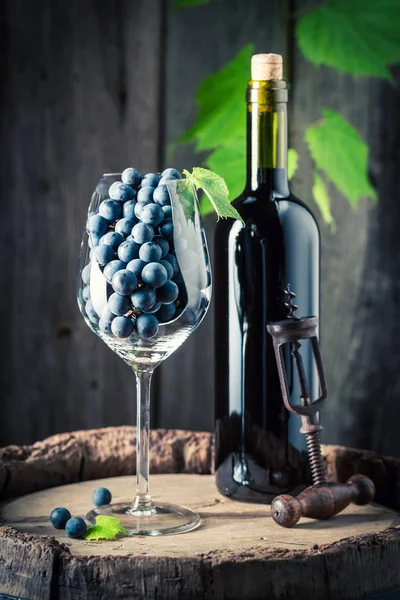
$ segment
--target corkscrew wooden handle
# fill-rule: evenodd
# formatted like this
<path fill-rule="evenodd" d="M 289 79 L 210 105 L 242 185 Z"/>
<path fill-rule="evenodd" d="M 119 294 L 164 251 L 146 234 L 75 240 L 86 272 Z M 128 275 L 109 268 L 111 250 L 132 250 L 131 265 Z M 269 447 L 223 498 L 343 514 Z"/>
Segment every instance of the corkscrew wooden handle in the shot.
<path fill-rule="evenodd" d="M 364 475 L 357 474 L 349 478 L 345 484 L 335 483 L 329 483 L 316 486 L 310 486 L 296 497 L 288 495 L 281 495 L 276 497 L 271 504 L 271 511 L 272 517 L 276 523 L 283 527 L 293 527 L 301 517 L 307 517 L 315 519 L 327 519 L 339 513 L 351 503 L 362 505 L 372 502 L 375 494 L 375 487 L 373 482 Z"/>

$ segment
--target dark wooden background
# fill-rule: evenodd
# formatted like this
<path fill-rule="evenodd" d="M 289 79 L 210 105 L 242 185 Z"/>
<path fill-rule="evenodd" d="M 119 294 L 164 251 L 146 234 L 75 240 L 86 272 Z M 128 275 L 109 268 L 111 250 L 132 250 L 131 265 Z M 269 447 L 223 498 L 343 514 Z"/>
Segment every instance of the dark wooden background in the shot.
<path fill-rule="evenodd" d="M 4 0 L 0 5 L 0 125 L 0 287 L 1 291 L 0 444 L 28 443 L 56 432 L 135 422 L 135 381 L 128 367 L 89 331 L 76 307 L 75 274 L 81 236 L 90 195 L 101 174 L 133 165 L 150 172 L 171 165 L 189 168 L 200 161 L 191 147 L 179 148 L 172 161 L 167 160 L 167 146 L 192 122 L 196 111 L 193 94 L 204 76 L 226 64 L 246 43 L 253 42 L 257 50 L 284 53 L 291 84 L 290 142 L 300 153 L 300 168 L 293 182 L 293 190 L 315 208 L 310 198 L 312 166 L 303 141 L 303 127 L 319 118 L 322 106 L 338 109 L 357 126 L 371 147 L 370 176 L 380 198 L 376 207 L 363 200 L 355 211 L 342 196 L 332 188 L 333 211 L 339 230 L 333 236 L 322 222 L 322 341 L 330 393 L 325 416 L 325 441 L 369 448 L 388 454 L 400 455 L 400 320 L 397 315 L 400 298 L 400 89 L 378 80 L 354 79 L 329 69 L 315 69 L 303 59 L 294 42 L 295 14 L 311 3 L 307 0 L 214 0 L 208 5 L 174 12 L 164 0 Z M 153 426 L 213 429 L 213 340 L 212 309 L 201 327 L 157 372 L 154 385 Z M 208 218 L 206 228 L 212 241 L 213 218 Z"/>

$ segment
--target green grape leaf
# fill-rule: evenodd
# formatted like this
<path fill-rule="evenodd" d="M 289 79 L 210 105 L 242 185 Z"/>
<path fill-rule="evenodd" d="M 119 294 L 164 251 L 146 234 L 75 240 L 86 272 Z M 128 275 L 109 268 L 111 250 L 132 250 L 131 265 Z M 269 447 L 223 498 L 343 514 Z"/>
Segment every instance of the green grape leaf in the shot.
<path fill-rule="evenodd" d="M 183 171 L 188 180 L 199 190 L 200 189 L 205 193 L 212 204 L 218 216 L 222 218 L 227 218 L 229 217 L 243 221 L 241 217 L 237 211 L 229 201 L 229 192 L 224 179 L 217 174 L 207 169 L 198 167 L 194 167 L 192 173 L 190 173 L 186 170 Z"/>
<path fill-rule="evenodd" d="M 315 65 L 326 65 L 353 75 L 376 76 L 392 80 L 388 67 L 400 61 L 400 4 L 398 0 L 328 0 L 317 8 L 300 19 L 296 33 L 299 46 L 304 56 Z"/>
<path fill-rule="evenodd" d="M 298 166 L 299 156 L 296 150 L 292 149 L 288 149 L 288 179 L 291 180 L 297 170 Z"/>
<path fill-rule="evenodd" d="M 172 6 L 173 9 L 188 8 L 194 6 L 202 5 L 206 4 L 210 2 L 210 0 L 174 0 L 174 2 Z"/>
<path fill-rule="evenodd" d="M 184 178 L 176 181 L 176 192 L 183 209 L 184 214 L 187 221 L 194 221 L 194 210 L 196 199 L 195 190 L 192 181 L 188 178 Z"/>
<path fill-rule="evenodd" d="M 330 228 L 333 234 L 336 230 L 336 223 L 332 215 L 331 210 L 331 205 L 329 195 L 325 183 L 320 175 L 316 171 L 314 174 L 312 192 L 314 200 L 318 207 L 321 213 L 322 217 L 325 222 Z"/>
<path fill-rule="evenodd" d="M 234 200 L 243 191 L 245 182 L 246 170 L 246 145 L 245 136 L 231 140 L 229 144 L 223 145 L 215 149 L 205 160 L 205 165 L 218 174 L 224 179 L 229 191 L 229 197 L 230 201 Z"/>
<path fill-rule="evenodd" d="M 305 136 L 311 155 L 318 169 L 324 171 L 328 178 L 347 198 L 352 206 L 356 206 L 358 201 L 362 197 L 376 198 L 376 194 L 369 181 L 367 173 L 368 165 L 368 147 L 359 135 L 356 129 L 343 117 L 331 109 L 323 109 L 323 120 L 311 126 L 306 129 Z"/>
<path fill-rule="evenodd" d="M 171 150 L 178 144 L 196 142 L 196 151 L 211 150 L 229 144 L 230 140 L 245 137 L 246 121 L 246 115 L 243 105 L 243 87 L 250 76 L 249 69 L 250 61 L 253 50 L 253 45 L 249 44 L 229 63 L 219 71 L 210 75 L 203 80 L 196 93 L 196 101 L 198 105 L 197 117 L 195 123 L 179 138 L 173 144 Z"/>
<path fill-rule="evenodd" d="M 96 516 L 96 524 L 88 529 L 85 535 L 85 540 L 90 541 L 103 539 L 106 540 L 114 540 L 122 534 L 129 535 L 129 532 L 123 527 L 122 527 L 119 519 L 115 517 L 103 515 Z"/>

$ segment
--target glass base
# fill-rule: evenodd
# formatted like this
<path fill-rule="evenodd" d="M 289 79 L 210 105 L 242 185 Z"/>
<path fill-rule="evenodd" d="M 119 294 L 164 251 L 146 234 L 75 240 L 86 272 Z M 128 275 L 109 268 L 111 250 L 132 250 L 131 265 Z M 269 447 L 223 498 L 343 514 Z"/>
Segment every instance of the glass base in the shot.
<path fill-rule="evenodd" d="M 131 535 L 148 535 L 152 536 L 181 533 L 193 530 L 200 524 L 200 516 L 194 511 L 188 508 L 168 503 L 157 503 L 153 504 L 151 510 L 143 511 L 134 510 L 133 506 L 126 503 L 119 503 L 101 506 L 93 509 L 85 516 L 90 523 L 95 523 L 96 516 L 101 515 L 113 516 L 119 518 L 122 526 L 128 530 Z"/>

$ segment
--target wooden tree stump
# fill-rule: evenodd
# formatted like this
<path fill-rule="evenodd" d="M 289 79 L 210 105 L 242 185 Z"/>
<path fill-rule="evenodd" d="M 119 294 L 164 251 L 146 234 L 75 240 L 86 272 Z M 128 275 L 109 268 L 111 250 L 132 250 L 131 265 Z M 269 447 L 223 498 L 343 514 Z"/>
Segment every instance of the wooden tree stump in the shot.
<path fill-rule="evenodd" d="M 0 467 L 1 513 L 4 523 L 0 528 L 0 593 L 31 600 L 158 599 L 244 598 L 340 600 L 359 598 L 400 587 L 400 518 L 396 511 L 400 504 L 400 461 L 365 452 L 333 446 L 323 448 L 329 477 L 344 481 L 357 471 L 374 479 L 380 504 L 363 507 L 350 506 L 342 514 L 327 522 L 316 522 L 304 518 L 294 529 L 281 529 L 273 522 L 267 505 L 234 502 L 218 494 L 211 471 L 213 438 L 209 433 L 156 430 L 151 433 L 151 488 L 153 496 L 195 508 L 202 517 L 202 525 L 193 532 L 173 536 L 123 538 L 114 542 L 90 542 L 68 539 L 63 531 L 52 529 L 47 516 L 55 506 L 65 505 L 76 515 L 84 516 L 91 506 L 91 493 L 99 484 L 110 488 L 116 501 L 130 500 L 134 493 L 135 429 L 130 426 L 58 435 L 28 447 L 11 446 L 0 450 Z"/>

